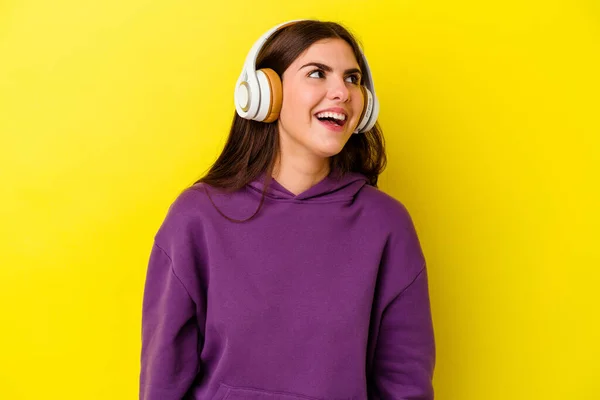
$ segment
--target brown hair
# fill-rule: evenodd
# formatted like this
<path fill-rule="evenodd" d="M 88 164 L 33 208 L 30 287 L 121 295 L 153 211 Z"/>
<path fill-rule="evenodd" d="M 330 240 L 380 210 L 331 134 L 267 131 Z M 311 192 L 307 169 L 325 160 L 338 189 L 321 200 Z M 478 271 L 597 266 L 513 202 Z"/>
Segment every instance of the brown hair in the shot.
<path fill-rule="evenodd" d="M 279 149 L 279 134 L 277 121 L 270 123 L 259 122 L 242 118 L 234 113 L 229 136 L 222 152 L 205 176 L 193 183 L 203 183 L 229 192 L 239 190 L 265 172 L 266 178 L 265 191 L 271 177 Z M 344 40 L 351 46 L 361 70 L 366 70 L 358 43 L 351 33 L 338 23 L 312 20 L 305 20 L 285 27 L 274 33 L 265 43 L 257 57 L 256 69 L 271 68 L 281 77 L 290 64 L 309 47 L 318 40 L 335 38 Z M 342 174 L 348 172 L 357 172 L 365 175 L 370 185 L 377 186 L 378 176 L 386 166 L 385 143 L 380 125 L 376 123 L 374 127 L 367 132 L 351 136 L 342 150 L 330 158 L 331 166 Z"/>

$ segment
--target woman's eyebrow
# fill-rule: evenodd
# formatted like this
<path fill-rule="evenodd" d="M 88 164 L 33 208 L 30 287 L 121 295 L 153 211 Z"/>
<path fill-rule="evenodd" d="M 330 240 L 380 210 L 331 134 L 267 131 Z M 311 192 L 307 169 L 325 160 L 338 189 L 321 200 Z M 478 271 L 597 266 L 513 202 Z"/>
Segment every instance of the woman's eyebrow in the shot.
<path fill-rule="evenodd" d="M 321 69 L 327 72 L 330 72 L 334 70 L 329 66 L 325 64 L 317 62 L 310 62 L 306 64 L 305 64 L 299 68 L 299 70 L 309 66 L 313 66 Z M 344 71 L 344 74 L 348 74 L 357 73 L 362 74 L 359 68 L 352 68 Z"/>

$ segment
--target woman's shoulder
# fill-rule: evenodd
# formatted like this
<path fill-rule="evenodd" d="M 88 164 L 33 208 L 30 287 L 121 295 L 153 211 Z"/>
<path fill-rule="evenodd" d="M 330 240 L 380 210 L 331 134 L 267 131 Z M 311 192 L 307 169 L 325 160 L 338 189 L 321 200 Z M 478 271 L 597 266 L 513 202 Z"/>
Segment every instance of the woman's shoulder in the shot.
<path fill-rule="evenodd" d="M 172 201 L 168 207 L 155 237 L 158 242 L 166 242 L 171 241 L 179 237 L 184 237 L 201 234 L 204 230 L 207 219 L 210 217 L 212 205 L 207 194 L 207 185 L 202 183 L 197 183 L 182 190 Z"/>
<path fill-rule="evenodd" d="M 174 199 L 168 208 L 167 217 L 171 216 L 200 217 L 206 214 L 207 208 L 210 203 L 207 193 L 208 185 L 201 183 L 196 183 L 182 190 Z"/>
<path fill-rule="evenodd" d="M 364 212 L 368 214 L 370 218 L 374 219 L 378 222 L 380 226 L 389 226 L 391 230 L 398 229 L 406 229 L 413 230 L 414 228 L 412 217 L 406 205 L 399 199 L 379 188 L 366 184 L 361 193 L 360 199 L 364 208 Z"/>
<path fill-rule="evenodd" d="M 379 239 L 382 234 L 385 238 L 388 266 L 396 264 L 402 266 L 399 270 L 405 277 L 417 275 L 424 265 L 424 256 L 416 226 L 410 212 L 403 202 L 390 194 L 372 186 L 365 187 L 363 213 L 366 214 L 373 232 L 379 233 Z"/>

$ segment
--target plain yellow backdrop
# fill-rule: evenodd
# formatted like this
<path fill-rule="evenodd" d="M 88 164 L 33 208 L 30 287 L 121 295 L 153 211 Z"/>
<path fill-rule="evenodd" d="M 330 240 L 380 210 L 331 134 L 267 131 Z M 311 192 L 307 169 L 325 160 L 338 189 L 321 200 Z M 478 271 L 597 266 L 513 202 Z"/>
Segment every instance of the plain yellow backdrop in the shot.
<path fill-rule="evenodd" d="M 0 348 L 0 399 L 136 399 L 139 367 L 141 298 L 151 240 L 173 198 L 210 166 L 224 144 L 233 112 L 233 87 L 247 51 L 259 35 L 278 22 L 301 17 L 341 21 L 357 34 L 369 58 L 381 104 L 380 121 L 387 139 L 389 166 L 381 178 L 381 187 L 407 205 L 415 221 L 430 268 L 430 285 L 438 351 L 435 385 L 438 400 L 598 399 L 600 391 L 600 258 L 599 254 L 600 8 L 595 1 L 403 1 L 247 2 L 116 0 L 5 0 L 0 3 Z"/>

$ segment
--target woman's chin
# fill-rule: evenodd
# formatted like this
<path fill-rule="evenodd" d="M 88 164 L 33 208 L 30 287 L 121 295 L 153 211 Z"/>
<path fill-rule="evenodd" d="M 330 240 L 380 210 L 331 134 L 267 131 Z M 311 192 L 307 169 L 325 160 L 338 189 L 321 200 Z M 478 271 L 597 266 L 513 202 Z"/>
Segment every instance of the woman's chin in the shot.
<path fill-rule="evenodd" d="M 343 150 L 345 144 L 345 140 L 344 142 L 337 140 L 339 141 L 328 141 L 324 143 L 320 143 L 313 148 L 313 151 L 320 156 L 326 158 L 334 156 L 338 154 Z"/>

